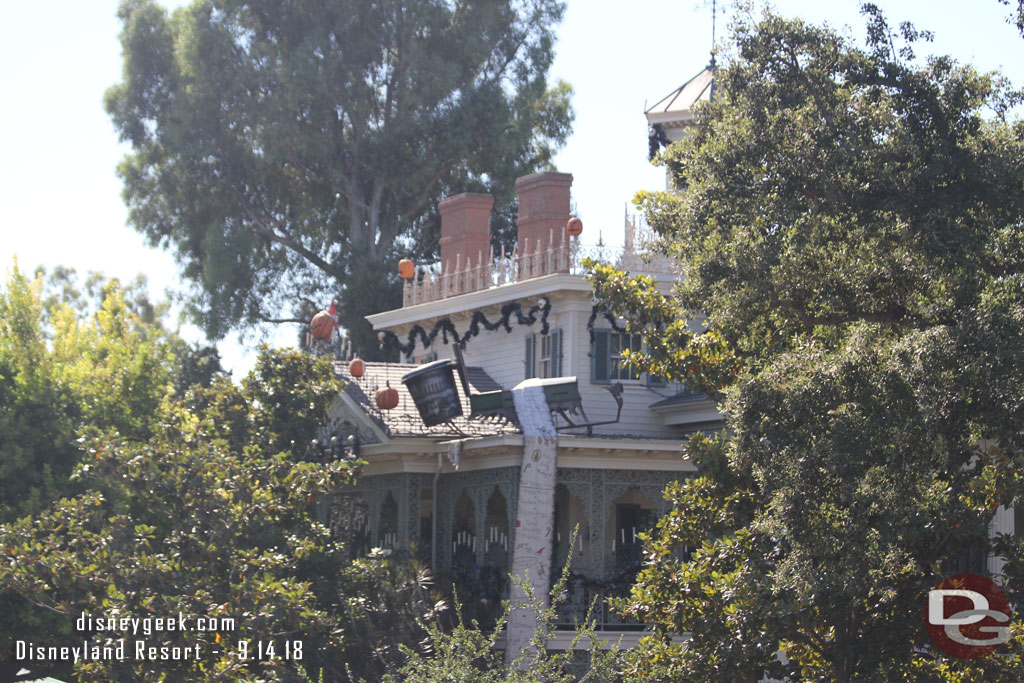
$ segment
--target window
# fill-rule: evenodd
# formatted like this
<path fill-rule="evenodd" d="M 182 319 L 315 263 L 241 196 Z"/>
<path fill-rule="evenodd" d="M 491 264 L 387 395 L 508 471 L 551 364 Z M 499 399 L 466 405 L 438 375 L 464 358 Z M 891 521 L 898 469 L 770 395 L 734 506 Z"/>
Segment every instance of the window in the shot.
<path fill-rule="evenodd" d="M 640 373 L 626 365 L 623 351 L 627 350 L 638 353 L 641 349 L 641 338 L 639 334 L 616 333 L 612 332 L 610 336 L 609 377 L 610 381 L 623 380 L 635 380 L 640 379 Z"/>
<path fill-rule="evenodd" d="M 547 335 L 539 334 L 530 334 L 526 336 L 525 347 L 524 365 L 526 378 L 536 377 L 545 378 L 558 377 L 562 376 L 562 330 L 553 328 Z"/>
<path fill-rule="evenodd" d="M 592 381 L 596 383 L 606 383 L 624 380 L 636 380 L 640 378 L 640 373 L 625 366 L 623 354 L 623 350 L 639 351 L 641 347 L 641 340 L 640 335 L 614 332 L 610 330 L 594 330 L 595 337 L 592 349 Z"/>
<path fill-rule="evenodd" d="M 633 381 L 641 379 L 642 375 L 639 371 L 626 365 L 623 351 L 639 352 L 642 348 L 641 336 L 637 334 L 622 333 L 606 330 L 594 330 L 594 340 L 591 351 L 592 363 L 591 382 L 596 383 L 607 383 L 619 381 Z M 665 386 L 665 381 L 649 374 L 646 379 L 649 386 Z"/>

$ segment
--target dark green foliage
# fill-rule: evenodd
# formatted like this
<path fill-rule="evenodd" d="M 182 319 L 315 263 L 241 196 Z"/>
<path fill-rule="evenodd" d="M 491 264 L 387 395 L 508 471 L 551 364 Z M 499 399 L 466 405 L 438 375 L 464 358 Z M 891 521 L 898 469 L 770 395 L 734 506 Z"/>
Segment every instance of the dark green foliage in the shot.
<path fill-rule="evenodd" d="M 546 75 L 553 56 L 552 26 L 560 20 L 565 6 L 554 0 L 450 3 L 436 0 L 402 3 L 338 0 L 283 4 L 275 0 L 199 0 L 169 15 L 152 0 L 130 0 L 122 3 L 124 76 L 106 95 L 106 106 L 120 134 L 133 149 L 120 166 L 132 224 L 155 245 L 173 249 L 186 279 L 195 285 L 191 304 L 209 335 L 219 337 L 236 324 L 275 320 L 283 307 L 298 315 L 301 300 L 341 301 L 341 318 L 364 358 L 378 352 L 362 316 L 397 305 L 399 286 L 394 265 L 401 254 L 425 259 L 436 254 L 439 224 L 435 203 L 443 196 L 465 191 L 493 191 L 501 208 L 509 205 L 515 177 L 544 168 L 568 135 L 572 117 L 567 84 L 548 85 Z"/>
<path fill-rule="evenodd" d="M 92 273 L 80 290 L 73 270 L 57 268 L 45 285 L 41 274 L 32 283 L 15 265 L 0 295 L 0 523 L 42 512 L 60 498 L 82 492 L 84 485 L 68 479 L 82 455 L 77 438 L 81 431 L 112 431 L 142 439 L 152 436 L 160 408 L 176 380 L 179 354 L 188 345 L 161 327 L 165 307 L 149 305 L 141 279 L 122 291 L 117 282 Z M 22 666 L 13 660 L 12 639 L 30 634 L 40 643 L 71 635 L 68 619 L 9 590 L 4 582 L 0 600 L 0 681 L 11 680 Z M 61 677 L 66 666 L 59 665 L 52 672 Z"/>
<path fill-rule="evenodd" d="M 219 353 L 216 346 L 195 344 L 185 344 L 179 352 L 178 367 L 174 383 L 175 394 L 180 396 L 191 387 L 209 387 L 216 378 L 224 374 Z"/>
<path fill-rule="evenodd" d="M 223 377 L 218 377 L 206 388 L 195 386 L 186 396 L 185 403 L 192 412 L 209 417 L 212 433 L 226 440 L 238 453 L 251 446 L 263 453 L 288 453 L 296 462 L 315 456 L 310 451 L 310 443 L 318 428 L 322 426 L 327 409 L 337 397 L 340 386 L 334 376 L 331 363 L 323 359 L 313 363 L 308 355 L 294 350 L 273 350 L 262 346 L 259 364 L 238 385 Z M 252 406 L 260 406 L 256 412 Z"/>
<path fill-rule="evenodd" d="M 311 513 L 317 501 L 352 479 L 354 463 L 296 463 L 293 452 L 273 450 L 289 435 L 290 421 L 280 415 L 281 406 L 302 403 L 307 410 L 322 410 L 339 391 L 326 362 L 290 354 L 264 354 L 241 391 L 222 381 L 214 386 L 236 400 L 209 400 L 208 406 L 232 405 L 253 428 L 226 440 L 218 410 L 191 410 L 184 404 L 167 400 L 151 418 L 151 439 L 129 440 L 111 431 L 92 430 L 82 441 L 84 458 L 74 474 L 90 492 L 57 503 L 15 524 L 0 528 L 3 557 L 0 581 L 9 599 L 38 607 L 31 614 L 63 615 L 47 630 L 33 630 L 31 619 L 24 619 L 6 635 L 47 644 L 77 644 L 91 633 L 72 632 L 72 621 L 83 611 L 99 616 L 116 610 L 133 617 L 185 614 L 192 622 L 204 615 L 236 617 L 237 631 L 164 633 L 150 637 L 157 644 L 197 646 L 206 653 L 202 659 L 178 662 L 135 660 L 79 663 L 74 670 L 79 681 L 134 680 L 208 680 L 222 674 L 241 681 L 269 675 L 276 680 L 301 680 L 302 667 L 281 660 L 247 664 L 213 650 L 233 652 L 239 639 L 282 639 L 302 640 L 310 669 L 338 667 L 345 640 L 339 620 L 344 604 L 336 582 L 346 565 L 342 549 Z"/>
<path fill-rule="evenodd" d="M 1024 278 L 1024 123 L 1005 118 L 1016 97 L 994 79 L 942 57 L 915 62 L 911 43 L 925 36 L 904 24 L 896 36 L 874 6 L 866 5 L 868 45 L 862 49 L 831 31 L 770 15 L 739 20 L 733 62 L 717 73 L 716 100 L 699 110 L 694 134 L 661 154 L 679 193 L 641 193 L 639 200 L 668 250 L 686 263 L 686 277 L 672 300 L 659 298 L 647 284 L 595 269 L 598 294 L 648 332 L 651 352 L 635 362 L 722 397 L 730 438 L 690 440 L 687 452 L 699 475 L 668 489 L 674 507 L 647 544 L 653 557 L 623 608 L 653 624 L 658 633 L 634 654 L 630 673 L 668 680 L 706 681 L 759 676 L 814 680 L 1019 680 L 1021 673 L 1021 634 L 990 658 L 949 661 L 933 650 L 922 623 L 928 591 L 950 572 L 950 563 L 971 548 L 993 549 L 1007 557 L 1006 589 L 1013 604 L 1023 599 L 1022 546 L 1011 538 L 987 539 L 987 526 L 999 506 L 1024 505 Z M 711 332 L 696 337 L 676 321 L 700 313 Z M 685 647 L 668 639 L 672 632 L 694 634 Z M 700 353 L 707 336 L 717 352 Z M 697 549 L 688 559 L 680 554 L 684 545 Z"/>
<path fill-rule="evenodd" d="M 355 559 L 344 571 L 338 583 L 345 588 L 341 609 L 347 637 L 344 651 L 345 679 L 346 683 L 360 680 L 377 681 L 387 674 L 394 674 L 409 658 L 408 650 L 415 657 L 432 654 L 432 646 L 428 634 L 429 624 L 437 625 L 447 609 L 447 603 L 433 589 L 429 569 L 412 557 L 403 553 L 398 555 L 378 548 L 371 551 L 370 556 Z"/>

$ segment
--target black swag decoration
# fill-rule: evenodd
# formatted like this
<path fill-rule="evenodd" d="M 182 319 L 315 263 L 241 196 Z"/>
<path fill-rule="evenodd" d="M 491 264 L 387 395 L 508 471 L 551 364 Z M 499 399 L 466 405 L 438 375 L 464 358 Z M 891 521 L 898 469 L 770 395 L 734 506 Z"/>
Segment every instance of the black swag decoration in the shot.
<path fill-rule="evenodd" d="M 611 328 L 616 332 L 626 332 L 626 328 L 618 324 L 616 316 L 609 312 L 600 305 L 596 303 L 592 308 L 591 314 L 587 322 L 587 328 L 589 335 L 590 343 L 593 344 L 595 339 L 594 322 L 599 314 L 603 316 L 610 324 Z"/>
<path fill-rule="evenodd" d="M 539 319 L 542 324 L 541 334 L 547 335 L 549 331 L 548 316 L 552 305 L 545 299 L 542 304 L 535 304 L 524 315 L 521 304 L 515 302 L 504 305 L 501 310 L 501 318 L 491 323 L 481 311 L 474 312 L 469 326 L 465 333 L 460 336 L 450 318 L 444 318 L 436 322 L 429 333 L 420 325 L 413 326 L 408 333 L 407 341 L 404 345 L 397 335 L 390 331 L 382 331 L 379 335 L 382 350 L 396 349 L 404 355 L 412 354 L 418 336 L 424 348 L 431 346 L 439 333 L 444 344 L 449 344 L 449 334 L 455 343 L 463 345 L 469 340 L 477 336 L 481 330 L 481 326 L 488 331 L 494 331 L 503 327 L 507 333 L 512 331 L 510 320 L 514 313 L 517 325 L 532 326 Z"/>

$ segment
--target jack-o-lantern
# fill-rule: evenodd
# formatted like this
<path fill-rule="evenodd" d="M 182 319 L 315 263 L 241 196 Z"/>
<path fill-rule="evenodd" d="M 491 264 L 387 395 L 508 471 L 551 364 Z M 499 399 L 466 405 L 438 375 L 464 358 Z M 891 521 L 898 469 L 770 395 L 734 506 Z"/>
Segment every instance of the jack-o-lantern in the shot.
<path fill-rule="evenodd" d="M 408 280 L 413 278 L 415 274 L 415 265 L 413 261 L 409 259 L 401 259 L 398 265 L 400 278 Z"/>
<path fill-rule="evenodd" d="M 330 341 L 334 332 L 338 328 L 337 320 L 336 301 L 332 301 L 329 310 L 322 310 L 315 315 L 310 323 L 311 333 L 314 338 L 326 341 Z"/>
<path fill-rule="evenodd" d="M 365 364 L 363 360 L 358 358 L 353 358 L 349 363 L 349 371 L 351 377 L 360 378 L 363 376 L 365 369 Z"/>
<path fill-rule="evenodd" d="M 375 396 L 377 407 L 383 410 L 390 410 L 398 406 L 399 398 L 398 391 L 390 386 L 388 381 L 385 388 L 378 389 Z"/>
<path fill-rule="evenodd" d="M 569 235 L 574 236 L 579 236 L 582 232 L 582 221 L 577 217 L 573 217 L 569 219 L 567 226 L 567 231 Z"/>

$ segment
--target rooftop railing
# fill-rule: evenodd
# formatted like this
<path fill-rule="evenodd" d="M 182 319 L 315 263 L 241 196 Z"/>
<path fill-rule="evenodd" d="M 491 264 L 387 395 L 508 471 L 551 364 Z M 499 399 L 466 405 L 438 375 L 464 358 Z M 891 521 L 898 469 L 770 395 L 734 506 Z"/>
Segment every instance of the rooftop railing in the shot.
<path fill-rule="evenodd" d="M 526 238 L 508 254 L 503 248 L 497 255 L 492 248 L 487 254 L 477 253 L 475 262 L 471 256 L 463 263 L 458 256 L 453 267 L 446 272 L 439 263 L 418 268 L 415 276 L 405 282 L 403 293 L 403 307 L 410 306 L 523 281 L 555 273 L 584 274 L 582 263 L 587 258 L 633 273 L 676 275 L 680 272 L 678 262 L 648 249 L 645 244 L 636 238 L 636 230 L 627 222 L 626 246 L 592 245 L 579 244 L 578 238 L 562 235 L 560 243 L 555 244 L 555 236 L 551 235 L 546 245 L 538 241 L 533 244 Z"/>

